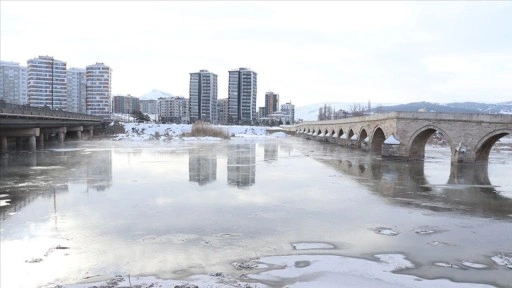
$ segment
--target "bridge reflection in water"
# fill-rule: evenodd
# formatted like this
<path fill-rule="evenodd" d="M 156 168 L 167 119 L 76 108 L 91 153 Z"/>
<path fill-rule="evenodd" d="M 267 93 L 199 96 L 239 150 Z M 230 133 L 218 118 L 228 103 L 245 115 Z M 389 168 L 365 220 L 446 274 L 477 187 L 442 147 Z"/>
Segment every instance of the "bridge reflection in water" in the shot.
<path fill-rule="evenodd" d="M 428 180 L 431 176 L 425 173 L 425 166 L 430 164 L 423 161 L 391 161 L 359 152 L 352 153 L 344 159 L 340 157 L 348 154 L 338 153 L 329 150 L 335 150 L 340 147 L 330 147 L 325 144 L 320 156 L 311 155 L 312 158 L 354 179 L 379 195 L 391 199 L 396 205 L 410 206 L 437 211 L 456 211 L 484 217 L 511 218 L 512 212 L 512 199 L 500 195 L 499 186 L 493 186 L 489 178 L 487 163 L 459 164 L 452 164 L 446 179 L 440 183 L 433 183 Z M 337 155 L 336 159 L 331 159 L 327 156 Z"/>

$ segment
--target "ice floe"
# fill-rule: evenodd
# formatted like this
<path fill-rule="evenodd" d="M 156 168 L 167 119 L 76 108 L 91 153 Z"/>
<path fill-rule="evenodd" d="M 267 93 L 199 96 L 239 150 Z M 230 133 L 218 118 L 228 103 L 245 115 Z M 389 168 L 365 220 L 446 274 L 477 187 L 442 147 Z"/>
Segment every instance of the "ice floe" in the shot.
<path fill-rule="evenodd" d="M 395 236 L 399 234 L 399 233 L 390 228 L 382 227 L 378 227 L 370 229 L 371 230 L 378 234 L 389 236 Z"/>
<path fill-rule="evenodd" d="M 475 263 L 467 261 L 462 261 L 461 264 L 467 267 L 473 268 L 476 269 L 483 269 L 488 267 L 487 265 L 478 263 Z"/>
<path fill-rule="evenodd" d="M 293 243 L 291 244 L 295 250 L 304 250 L 323 249 L 331 249 L 335 248 L 335 246 L 329 243 L 315 242 L 305 242 L 303 243 Z"/>

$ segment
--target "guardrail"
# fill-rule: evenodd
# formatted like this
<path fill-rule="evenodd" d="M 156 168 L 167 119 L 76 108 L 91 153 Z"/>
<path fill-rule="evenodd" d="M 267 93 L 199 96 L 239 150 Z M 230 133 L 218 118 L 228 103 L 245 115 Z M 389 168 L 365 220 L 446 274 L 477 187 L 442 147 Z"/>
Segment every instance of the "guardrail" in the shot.
<path fill-rule="evenodd" d="M 78 113 L 71 112 L 67 111 L 55 110 L 45 107 L 34 107 L 26 105 L 22 105 L 4 102 L 0 100 L 0 115 L 6 115 L 13 116 L 17 115 L 38 116 L 57 118 L 70 119 L 76 119 L 96 121 L 101 121 L 104 119 L 102 117 L 93 115 Z"/>

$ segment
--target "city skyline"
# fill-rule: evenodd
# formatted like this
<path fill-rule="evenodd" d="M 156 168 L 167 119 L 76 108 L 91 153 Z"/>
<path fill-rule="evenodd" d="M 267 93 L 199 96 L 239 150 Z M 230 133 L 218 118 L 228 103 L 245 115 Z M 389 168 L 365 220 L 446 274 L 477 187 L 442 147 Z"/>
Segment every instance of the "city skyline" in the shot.
<path fill-rule="evenodd" d="M 419 101 L 442 102 L 508 102 L 512 94 L 512 44 L 511 25 L 512 2 L 499 1 L 489 2 L 350 2 L 342 1 L 320 2 L 166 2 L 117 1 L 113 2 L 59 2 L 1 1 L 0 6 L 1 60 L 25 64 L 26 60 L 41 55 L 49 55 L 67 62 L 67 67 L 84 67 L 97 61 L 107 63 L 117 71 L 112 84 L 112 94 L 140 96 L 154 89 L 177 95 L 188 95 L 188 72 L 206 69 L 218 75 L 218 99 L 228 98 L 228 70 L 246 67 L 258 72 L 258 107 L 264 106 L 264 92 L 279 91 L 283 101 L 291 101 L 300 107 L 317 102 L 366 102 L 369 98 L 374 103 L 403 103 Z M 60 36 L 48 40 L 47 33 L 59 26 Z M 109 21 L 88 21 L 91 16 Z M 52 17 L 52 11 L 59 11 L 59 17 Z M 111 13 L 122 7 L 123 14 Z"/>

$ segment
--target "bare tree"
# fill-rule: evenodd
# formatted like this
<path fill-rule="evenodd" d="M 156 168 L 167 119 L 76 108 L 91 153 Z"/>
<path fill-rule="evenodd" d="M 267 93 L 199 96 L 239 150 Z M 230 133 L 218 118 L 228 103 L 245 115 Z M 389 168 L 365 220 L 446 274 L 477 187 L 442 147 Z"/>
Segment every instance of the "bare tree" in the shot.
<path fill-rule="evenodd" d="M 355 103 L 356 104 L 351 105 L 351 112 L 352 116 L 360 116 L 364 115 L 365 109 L 365 107 L 363 105 Z"/>

